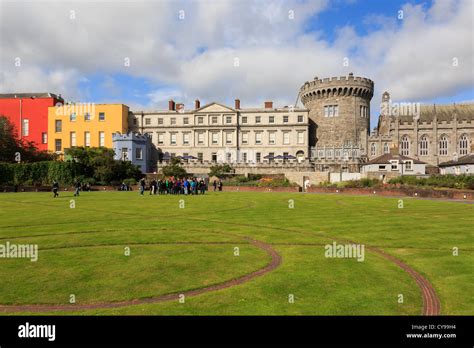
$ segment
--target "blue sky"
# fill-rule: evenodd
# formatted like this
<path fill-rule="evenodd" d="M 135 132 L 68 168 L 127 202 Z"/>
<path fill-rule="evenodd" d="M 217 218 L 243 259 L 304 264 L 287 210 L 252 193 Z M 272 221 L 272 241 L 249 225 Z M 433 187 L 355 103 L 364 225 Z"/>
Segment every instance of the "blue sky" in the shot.
<path fill-rule="evenodd" d="M 232 0 L 112 2 L 7 2 L 0 0 L 1 63 L 0 92 L 22 92 L 46 91 L 61 93 L 66 99 L 88 102 L 119 102 L 128 104 L 134 109 L 158 109 L 166 107 L 167 99 L 172 98 L 191 106 L 197 97 L 204 103 L 215 101 L 229 103 L 235 98 L 241 98 L 243 107 L 259 106 L 265 100 L 274 100 L 276 105 L 288 105 L 294 103 L 300 85 L 316 76 L 325 77 L 346 75 L 350 72 L 373 79 L 376 87 L 371 110 L 373 123 L 378 113 L 381 94 L 387 89 L 395 101 L 412 101 L 426 103 L 448 103 L 474 100 L 472 16 L 472 0 L 409 1 L 391 0 L 336 0 L 332 1 L 278 0 Z M 13 66 L 12 61 L 21 58 L 22 66 Z M 343 66 L 342 60 L 346 56 L 350 61 L 350 66 Z M 128 58 L 131 66 L 122 64 Z M 404 18 L 397 18 L 401 9 Z"/>

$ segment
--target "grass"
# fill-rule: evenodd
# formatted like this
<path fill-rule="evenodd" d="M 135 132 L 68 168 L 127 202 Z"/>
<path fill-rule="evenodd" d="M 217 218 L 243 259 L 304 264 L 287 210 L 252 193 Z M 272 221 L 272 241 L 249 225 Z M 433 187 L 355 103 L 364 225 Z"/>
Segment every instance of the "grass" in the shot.
<path fill-rule="evenodd" d="M 187 298 L 184 304 L 177 301 L 129 306 L 119 308 L 76 311 L 68 314 L 124 315 L 129 314 L 193 315 L 418 315 L 422 309 L 421 292 L 412 278 L 394 264 L 366 249 L 364 262 L 348 259 L 325 258 L 323 245 L 350 241 L 378 247 L 402 260 L 423 275 L 433 284 L 441 301 L 442 315 L 470 315 L 474 313 L 472 264 L 474 260 L 474 204 L 403 198 L 403 209 L 398 208 L 400 199 L 372 196 L 317 195 L 313 194 L 230 192 L 209 193 L 203 196 L 140 196 L 135 192 L 85 192 L 76 198 L 64 191 L 58 199 L 52 199 L 49 193 L 13 193 L 0 195 L 0 243 L 39 244 L 39 259 L 36 263 L 25 259 L 0 259 L 0 304 L 66 304 L 70 294 L 76 295 L 76 303 L 81 304 L 139 299 L 204 287 L 236 278 L 262 268 L 271 260 L 267 253 L 248 242 L 247 237 L 269 243 L 282 257 L 282 264 L 271 272 L 240 285 Z M 131 256 L 124 256 L 124 247 L 131 247 Z M 459 247 L 459 256 L 453 256 L 452 247 Z M 396 302 L 400 293 L 404 296 L 404 304 Z M 239 247 L 240 255 L 234 256 L 234 247 Z M 290 294 L 295 298 L 294 304 L 287 301 Z M 289 208 L 289 200 L 294 201 L 294 208 Z M 76 208 L 69 208 L 73 198 Z"/>

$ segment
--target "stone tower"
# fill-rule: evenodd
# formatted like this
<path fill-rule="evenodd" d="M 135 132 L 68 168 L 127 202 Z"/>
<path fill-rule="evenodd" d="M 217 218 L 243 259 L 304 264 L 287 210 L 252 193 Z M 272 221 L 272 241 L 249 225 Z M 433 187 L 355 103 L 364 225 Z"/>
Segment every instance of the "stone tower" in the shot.
<path fill-rule="evenodd" d="M 358 147 L 357 158 L 367 154 L 367 146 L 370 127 L 370 102 L 373 95 L 374 85 L 372 80 L 361 77 L 356 77 L 351 73 L 347 76 L 320 79 L 316 77 L 313 81 L 305 83 L 300 90 L 301 100 L 305 107 L 309 109 L 309 117 L 311 121 L 310 132 L 310 146 L 315 146 L 319 149 L 324 148 L 340 149 Z"/>

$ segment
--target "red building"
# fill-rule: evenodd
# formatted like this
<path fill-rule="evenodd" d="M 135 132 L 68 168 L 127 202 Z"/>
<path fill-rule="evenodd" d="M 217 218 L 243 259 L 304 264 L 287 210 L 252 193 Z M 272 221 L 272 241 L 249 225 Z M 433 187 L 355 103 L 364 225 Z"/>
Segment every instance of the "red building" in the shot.
<path fill-rule="evenodd" d="M 65 103 L 59 94 L 59 96 L 51 93 L 18 93 L 16 94 L 0 94 L 0 115 L 6 116 L 15 126 L 18 132 L 20 138 L 30 141 L 35 142 L 39 150 L 47 150 L 48 140 L 48 107 L 56 105 L 58 103 Z"/>

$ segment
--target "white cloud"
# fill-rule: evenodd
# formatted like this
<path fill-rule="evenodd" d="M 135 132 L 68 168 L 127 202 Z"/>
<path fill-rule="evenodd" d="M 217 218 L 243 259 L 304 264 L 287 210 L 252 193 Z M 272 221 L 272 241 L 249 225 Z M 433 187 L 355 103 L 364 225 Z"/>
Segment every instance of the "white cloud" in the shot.
<path fill-rule="evenodd" d="M 358 35 L 353 27 L 339 27 L 333 44 L 326 40 L 323 31 L 306 33 L 305 26 L 309 18 L 316 18 L 331 4 L 326 1 L 302 1 L 201 0 L 192 2 L 165 1 L 111 2 L 0 2 L 1 57 L 3 61 L 0 91 L 61 91 L 65 96 L 77 99 L 84 95 L 78 85 L 92 74 L 100 73 L 109 76 L 119 73 L 148 79 L 151 85 L 168 87 L 148 92 L 149 107 L 161 106 L 170 98 L 179 98 L 189 105 L 196 98 L 208 101 L 228 101 L 240 97 L 243 106 L 253 106 L 269 99 L 285 105 L 294 103 L 300 85 L 316 76 L 325 77 L 344 75 L 350 72 L 374 79 L 376 87 L 373 109 L 378 109 L 380 94 L 389 89 L 394 99 L 419 100 L 454 95 L 473 86 L 473 60 L 472 1 L 438 0 L 429 8 L 407 4 L 403 6 L 404 19 L 368 13 L 365 23 L 375 24 L 377 29 L 364 36 Z M 14 57 L 22 57 L 22 68 L 14 67 Z M 114 79 L 105 80 L 105 86 L 113 90 Z M 342 65 L 344 56 L 349 58 L 349 68 Z M 124 58 L 130 58 L 131 67 L 124 66 Z M 179 20 L 180 10 L 184 10 L 185 19 Z M 239 59 L 240 67 L 234 67 L 235 58 Z M 452 64 L 455 57 L 460 64 L 456 67 Z M 75 19 L 70 19 L 71 11 L 75 11 Z"/>

